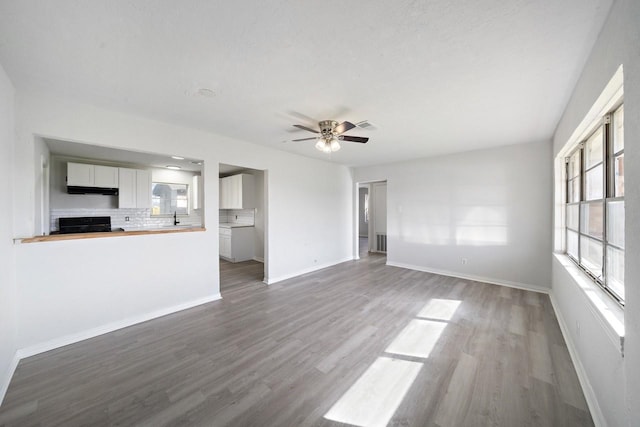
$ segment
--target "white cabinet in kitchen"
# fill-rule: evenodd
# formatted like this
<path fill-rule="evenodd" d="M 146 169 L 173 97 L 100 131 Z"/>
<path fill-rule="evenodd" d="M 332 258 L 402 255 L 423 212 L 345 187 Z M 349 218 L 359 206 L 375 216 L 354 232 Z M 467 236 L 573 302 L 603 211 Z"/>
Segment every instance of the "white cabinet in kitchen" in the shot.
<path fill-rule="evenodd" d="M 240 262 L 253 259 L 254 255 L 254 239 L 255 227 L 233 227 L 229 228 L 223 227 L 219 227 L 219 251 L 220 257 L 228 261 L 234 262 Z"/>
<path fill-rule="evenodd" d="M 231 259 L 232 255 L 231 248 L 231 228 L 219 228 L 219 252 L 220 256 L 227 259 Z"/>
<path fill-rule="evenodd" d="M 248 209 L 255 208 L 255 199 L 254 176 L 249 174 L 240 174 L 227 177 L 220 178 L 219 209 Z"/>
<path fill-rule="evenodd" d="M 126 168 L 119 168 L 119 181 L 120 185 L 118 193 L 119 201 L 119 208 L 150 208 L 151 202 L 151 179 L 149 171 Z"/>
<path fill-rule="evenodd" d="M 194 175 L 192 179 L 192 196 L 193 200 L 192 205 L 193 209 L 202 209 L 203 207 L 204 197 L 202 184 L 203 180 L 201 175 Z"/>
<path fill-rule="evenodd" d="M 136 208 L 136 170 L 127 168 L 119 168 L 119 181 L 120 187 L 118 193 L 118 208 Z"/>
<path fill-rule="evenodd" d="M 118 168 L 114 167 L 107 166 L 95 165 L 94 178 L 94 183 L 95 187 L 110 188 L 119 188 L 119 177 Z"/>
<path fill-rule="evenodd" d="M 94 178 L 95 166 L 88 164 L 82 164 L 69 162 L 67 165 L 67 186 L 79 186 L 86 187 L 94 185 Z"/>
<path fill-rule="evenodd" d="M 146 170 L 136 170 L 136 208 L 151 208 L 151 190 L 152 186 L 151 173 Z"/>
<path fill-rule="evenodd" d="M 118 168 L 107 166 L 84 164 L 69 162 L 67 165 L 67 186 L 89 187 L 112 188 L 118 188 Z"/>

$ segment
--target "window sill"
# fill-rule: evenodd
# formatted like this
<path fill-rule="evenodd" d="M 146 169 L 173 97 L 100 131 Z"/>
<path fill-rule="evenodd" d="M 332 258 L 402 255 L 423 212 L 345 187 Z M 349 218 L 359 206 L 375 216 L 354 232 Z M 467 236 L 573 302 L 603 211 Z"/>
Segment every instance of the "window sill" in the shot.
<path fill-rule="evenodd" d="M 599 286 L 585 273 L 566 255 L 562 253 L 554 253 L 556 260 L 562 265 L 572 278 L 577 286 L 581 289 L 589 303 L 589 307 L 595 316 L 601 323 L 614 344 L 619 347 L 621 354 L 624 355 L 624 339 L 625 335 L 624 318 L 624 309 L 618 304 Z"/>

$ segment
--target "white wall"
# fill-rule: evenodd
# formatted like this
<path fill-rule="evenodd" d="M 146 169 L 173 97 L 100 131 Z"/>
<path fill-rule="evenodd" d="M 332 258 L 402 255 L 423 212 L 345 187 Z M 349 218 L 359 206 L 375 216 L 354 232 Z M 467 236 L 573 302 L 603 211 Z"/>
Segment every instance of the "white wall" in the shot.
<path fill-rule="evenodd" d="M 346 167 L 301 157 L 213 134 L 110 111 L 64 99 L 18 90 L 16 104 L 16 120 L 19 139 L 16 144 L 14 236 L 31 236 L 34 231 L 34 135 L 137 151 L 173 154 L 179 146 L 181 155 L 204 160 L 205 224 L 218 224 L 218 163 L 240 164 L 257 169 L 268 169 L 270 214 L 268 235 L 270 282 L 351 258 L 351 176 Z M 20 313 L 19 344 L 29 354 L 84 335 L 89 331 L 97 331 L 178 306 L 183 306 L 214 298 L 219 292 L 217 227 L 211 227 L 205 232 L 23 244 L 16 249 Z M 68 268 L 71 259 L 77 268 Z"/>
<path fill-rule="evenodd" d="M 587 304 L 577 303 L 584 300 L 581 292 L 563 272 L 559 263 L 553 262 L 553 291 L 562 315 L 568 325 L 575 325 L 576 320 L 591 325 L 582 342 L 573 327 L 569 328 L 569 339 L 573 342 L 606 422 L 610 426 L 637 426 L 640 421 L 640 406 L 637 401 L 640 394 L 640 285 L 640 230 L 640 56 L 637 51 L 640 44 L 640 3 L 636 0 L 617 0 L 611 10 L 603 29 L 583 70 L 570 101 L 559 124 L 553 140 L 554 156 L 562 149 L 620 65 L 624 66 L 625 140 L 625 182 L 626 190 L 625 222 L 626 263 L 625 267 L 626 303 L 624 311 L 625 325 L 625 354 L 622 360 L 619 352 L 604 350 L 609 346 L 613 346 L 602 325 Z"/>
<path fill-rule="evenodd" d="M 16 309 L 17 303 L 15 275 L 15 266 L 14 249 L 12 244 L 13 188 L 13 166 L 14 122 L 14 88 L 0 65 L 0 198 L 2 202 L 0 213 L 0 404 L 3 398 L 14 368 L 14 357 L 18 348 L 16 339 L 17 323 Z"/>
<path fill-rule="evenodd" d="M 551 280 L 548 255 L 551 250 L 551 237 L 548 231 L 551 226 L 551 147 L 549 142 L 522 144 L 407 162 L 355 169 L 355 182 L 387 180 L 387 215 L 388 263 L 457 276 L 535 288 L 549 288 Z"/>

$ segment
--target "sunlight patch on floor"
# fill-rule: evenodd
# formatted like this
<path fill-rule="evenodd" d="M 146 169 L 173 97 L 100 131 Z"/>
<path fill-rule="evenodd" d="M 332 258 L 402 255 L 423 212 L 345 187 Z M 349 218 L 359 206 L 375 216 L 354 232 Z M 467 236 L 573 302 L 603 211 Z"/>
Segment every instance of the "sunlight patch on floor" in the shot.
<path fill-rule="evenodd" d="M 398 407 L 417 376 L 423 364 L 420 363 L 385 357 L 379 357 L 367 370 L 333 406 L 323 417 L 333 421 L 364 427 L 386 426 Z"/>
<path fill-rule="evenodd" d="M 461 303 L 461 300 L 437 299 L 430 299 L 416 317 L 435 319 L 447 321 L 451 319 Z"/>
<path fill-rule="evenodd" d="M 422 358 L 428 358 L 432 350 L 448 323 L 418 319 L 413 319 L 398 335 L 384 352 L 389 353 Z"/>

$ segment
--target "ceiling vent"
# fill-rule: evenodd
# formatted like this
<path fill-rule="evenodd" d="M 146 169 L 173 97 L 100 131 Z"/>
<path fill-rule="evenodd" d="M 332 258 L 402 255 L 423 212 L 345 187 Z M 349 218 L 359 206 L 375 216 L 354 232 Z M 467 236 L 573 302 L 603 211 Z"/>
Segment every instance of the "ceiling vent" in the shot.
<path fill-rule="evenodd" d="M 363 129 L 374 129 L 375 127 L 373 124 L 367 121 L 361 121 L 363 122 L 356 123 L 356 126 Z"/>

